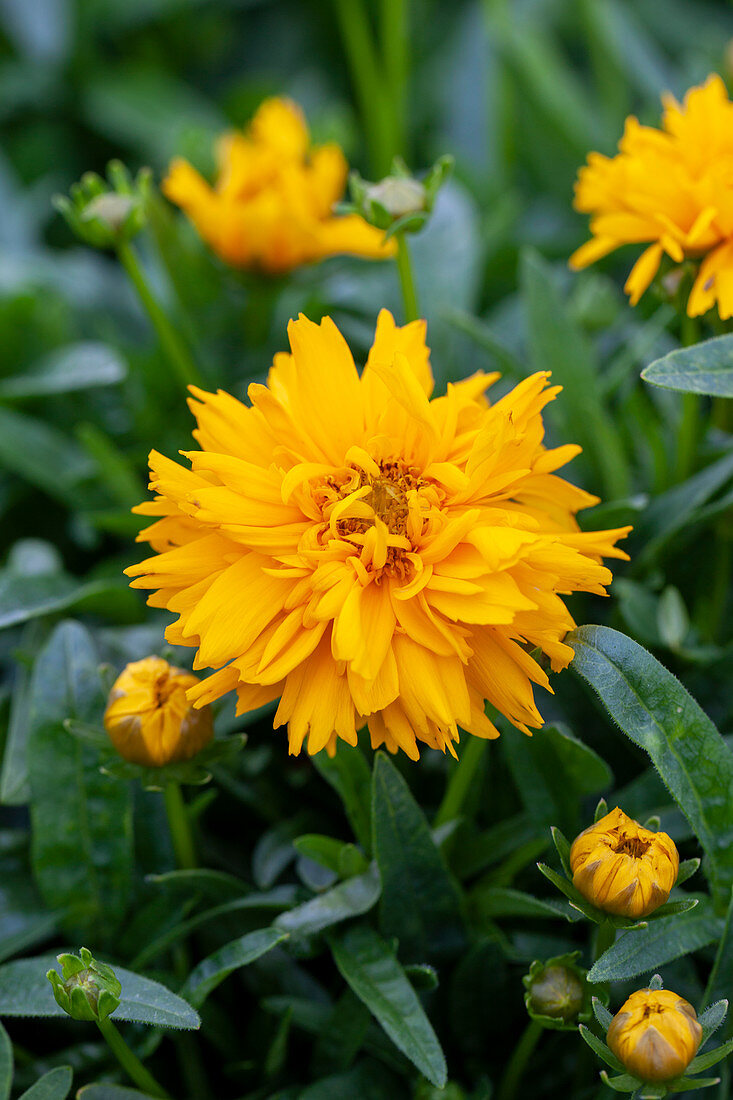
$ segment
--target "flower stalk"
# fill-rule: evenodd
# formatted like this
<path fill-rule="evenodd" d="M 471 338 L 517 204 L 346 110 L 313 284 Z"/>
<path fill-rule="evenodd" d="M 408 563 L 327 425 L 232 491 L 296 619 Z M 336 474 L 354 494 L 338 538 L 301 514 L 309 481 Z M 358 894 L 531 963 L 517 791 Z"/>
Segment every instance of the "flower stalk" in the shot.
<path fill-rule="evenodd" d="M 405 317 L 405 322 L 408 323 L 418 319 L 420 315 L 413 269 L 407 241 L 404 232 L 396 233 L 397 245 L 397 254 L 396 259 L 402 293 Z"/>
<path fill-rule="evenodd" d="M 131 1049 L 110 1019 L 101 1019 L 96 1021 L 100 1031 L 117 1060 L 133 1082 L 149 1095 L 164 1100 L 168 1100 L 169 1095 L 157 1081 Z"/>
<path fill-rule="evenodd" d="M 194 841 L 186 806 L 179 784 L 171 781 L 166 784 L 164 792 L 164 799 L 176 861 L 180 869 L 192 869 L 198 866 Z"/>
<path fill-rule="evenodd" d="M 532 1055 L 542 1033 L 543 1027 L 537 1020 L 530 1020 L 519 1041 L 513 1051 L 498 1088 L 496 1100 L 513 1100 L 518 1094 L 518 1089 Z"/>
<path fill-rule="evenodd" d="M 116 249 L 118 257 L 138 295 L 154 327 L 161 344 L 178 380 L 185 387 L 191 384 L 199 384 L 201 380 L 199 373 L 188 350 L 153 293 L 137 257 L 129 243 L 120 240 Z"/>

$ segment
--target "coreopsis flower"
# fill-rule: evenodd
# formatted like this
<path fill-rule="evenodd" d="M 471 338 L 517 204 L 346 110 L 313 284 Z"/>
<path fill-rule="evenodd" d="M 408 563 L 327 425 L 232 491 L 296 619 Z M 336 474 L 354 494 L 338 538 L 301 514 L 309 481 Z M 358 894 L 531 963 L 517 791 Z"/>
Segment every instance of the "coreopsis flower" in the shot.
<path fill-rule="evenodd" d="M 642 989 L 632 994 L 613 1018 L 607 1034 L 607 1045 L 630 1073 L 645 1082 L 663 1082 L 679 1076 L 686 1070 L 700 1046 L 703 1033 L 693 1006 L 673 991 L 661 989 Z"/>
<path fill-rule="evenodd" d="M 159 657 L 148 657 L 142 660 L 128 664 L 113 685 L 104 716 L 105 727 L 117 751 L 125 760 L 147 767 L 156 767 L 193 758 L 213 738 L 213 723 L 209 707 L 195 709 L 188 700 L 186 693 L 200 683 L 196 676 L 170 665 Z"/>
<path fill-rule="evenodd" d="M 307 125 L 299 107 L 288 99 L 272 98 L 262 103 L 246 131 L 227 134 L 217 144 L 218 177 L 214 188 L 183 158 L 173 160 L 162 188 L 168 198 L 186 212 L 200 234 L 218 256 L 233 266 L 259 269 L 273 274 L 286 272 L 299 265 L 345 252 L 372 259 L 386 258 L 394 254 L 394 242 L 385 242 L 383 232 L 369 225 L 356 213 L 337 217 L 331 210 L 344 193 L 348 169 L 342 150 L 334 143 L 311 148 Z"/>
<path fill-rule="evenodd" d="M 670 94 L 663 97 L 664 109 L 661 130 L 641 125 L 635 117 L 628 117 L 617 155 L 611 158 L 591 152 L 587 165 L 580 170 L 575 192 L 575 209 L 591 215 L 592 239 L 578 249 L 569 260 L 572 267 L 583 268 L 624 244 L 648 243 L 632 270 L 624 287 L 634 305 L 655 277 L 664 254 L 677 264 L 686 259 L 701 261 L 687 304 L 688 315 L 697 316 L 716 306 L 722 319 L 733 315 L 733 107 L 721 77 L 712 74 L 705 83 L 688 91 L 681 106 Z"/>
<path fill-rule="evenodd" d="M 618 807 L 577 836 L 570 849 L 570 863 L 574 885 L 589 902 L 606 912 L 635 919 L 648 916 L 668 900 L 679 871 L 679 856 L 673 840 L 665 833 L 648 830 L 629 817 Z"/>
<path fill-rule="evenodd" d="M 373 744 L 418 757 L 417 741 L 453 753 L 459 727 L 482 738 L 499 736 L 483 707 L 487 699 L 524 732 L 543 723 L 532 694 L 532 683 L 549 688 L 548 676 L 530 652 L 541 648 L 555 669 L 565 668 L 574 654 L 562 637 L 575 625 L 560 595 L 580 590 L 603 594 L 612 577 L 601 557 L 627 557 L 614 543 L 630 529 L 581 533 L 574 516 L 597 499 L 553 473 L 580 451 L 576 445 L 545 449 L 542 410 L 559 392 L 545 371 L 532 375 L 492 405 L 482 396 L 497 376 L 478 372 L 430 401 L 433 384 L 423 320 L 398 328 L 389 312 L 382 310 L 364 372 L 360 376 L 344 339 L 329 317 L 317 325 L 302 316 L 288 326 L 292 354 L 277 354 L 266 385 L 249 386 L 250 408 L 228 394 L 192 389 L 199 450 L 187 452 L 190 470 L 152 451 L 150 461 L 155 500 L 137 507 L 140 514 L 161 517 L 139 535 L 156 553 L 126 571 L 136 587 L 156 590 L 148 602 L 178 614 L 165 635 L 170 642 L 198 647 L 194 668 L 217 670 L 187 695 L 199 707 L 236 688 L 240 714 L 280 697 L 274 725 L 288 724 L 290 753 L 334 751 L 338 737 L 354 746 L 359 728 L 367 723 Z"/>

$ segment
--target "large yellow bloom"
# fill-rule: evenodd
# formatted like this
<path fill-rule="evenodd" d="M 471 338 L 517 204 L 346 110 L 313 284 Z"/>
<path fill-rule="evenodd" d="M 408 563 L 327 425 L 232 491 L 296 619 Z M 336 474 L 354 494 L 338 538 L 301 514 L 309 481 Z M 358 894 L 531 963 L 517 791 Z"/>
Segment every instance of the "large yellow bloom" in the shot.
<path fill-rule="evenodd" d="M 251 409 L 226 393 L 209 394 L 193 388 L 199 450 L 188 452 L 190 471 L 153 451 L 150 460 L 156 500 L 137 507 L 141 514 L 163 517 L 139 534 L 157 553 L 127 571 L 136 587 L 156 589 L 149 602 L 179 615 L 166 634 L 168 642 L 199 647 L 194 667 L 218 669 L 188 695 L 199 706 L 237 688 L 240 714 L 281 695 L 274 725 L 288 724 L 290 752 L 335 750 L 337 737 L 354 745 L 359 727 L 368 722 L 372 744 L 418 757 L 416 740 L 453 753 L 459 727 L 483 738 L 499 735 L 483 711 L 487 699 L 524 731 L 543 722 L 533 700 L 532 682 L 549 688 L 547 675 L 529 652 L 538 646 L 559 670 L 574 656 L 562 637 L 575 625 L 560 596 L 580 589 L 601 594 L 612 577 L 601 556 L 627 557 L 613 544 L 630 529 L 580 533 L 573 514 L 598 500 L 552 473 L 580 451 L 573 444 L 545 450 L 542 408 L 558 394 L 544 371 L 530 376 L 491 406 L 482 395 L 497 376 L 477 373 L 431 401 L 433 382 L 422 320 L 397 328 L 389 312 L 381 311 L 365 370 L 359 375 L 345 341 L 329 317 L 317 325 L 303 317 L 288 326 L 292 354 L 278 354 L 266 385 L 250 385 Z"/>
<path fill-rule="evenodd" d="M 635 305 L 655 276 L 664 253 L 677 264 L 688 258 L 702 259 L 687 305 L 689 316 L 701 315 L 716 305 L 721 318 L 733 317 L 733 104 L 720 77 L 712 74 L 705 84 L 688 91 L 681 106 L 671 95 L 664 96 L 663 130 L 643 126 L 633 117 L 628 117 L 618 154 L 612 159 L 593 152 L 579 173 L 574 204 L 579 211 L 592 214 L 590 226 L 593 238 L 572 254 L 570 265 L 581 269 L 626 243 L 651 242 L 634 266 L 624 287 Z"/>
<path fill-rule="evenodd" d="M 168 198 L 184 210 L 204 239 L 223 260 L 235 266 L 258 268 L 270 273 L 282 273 L 302 264 L 340 253 L 350 253 L 369 258 L 386 258 L 394 253 L 394 242 L 384 242 L 384 233 L 368 224 L 358 215 L 334 216 L 331 208 L 343 196 L 348 167 L 340 147 L 334 144 L 310 148 L 308 128 L 299 106 L 287 99 L 274 98 L 263 101 L 246 132 L 233 132 L 223 137 L 218 144 L 218 179 L 213 189 L 187 161 L 178 157 L 172 163 L 162 189 Z"/>

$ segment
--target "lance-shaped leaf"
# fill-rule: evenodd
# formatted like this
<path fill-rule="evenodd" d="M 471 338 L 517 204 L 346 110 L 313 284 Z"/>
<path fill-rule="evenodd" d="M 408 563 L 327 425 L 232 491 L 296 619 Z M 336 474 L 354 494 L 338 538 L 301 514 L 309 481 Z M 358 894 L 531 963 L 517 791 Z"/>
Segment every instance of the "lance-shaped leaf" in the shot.
<path fill-rule="evenodd" d="M 161 984 L 121 967 L 114 966 L 115 973 L 122 986 L 119 1007 L 108 1017 L 113 1020 L 126 1020 L 158 1027 L 180 1029 L 197 1029 L 200 1025 L 199 1015 L 188 1003 Z M 46 974 L 49 969 L 59 969 L 55 953 L 38 957 L 15 960 L 0 966 L 0 1016 L 17 1017 L 65 1017 L 66 1013 L 56 1002 Z"/>
<path fill-rule="evenodd" d="M 716 941 L 720 935 L 723 922 L 711 912 L 709 903 L 699 905 L 694 911 L 684 916 L 675 915 L 651 921 L 647 927 L 632 931 L 620 937 L 595 963 L 587 976 L 591 982 L 617 981 L 648 973 L 671 961 Z"/>
<path fill-rule="evenodd" d="M 72 736 L 63 725 L 67 717 L 87 723 L 99 718 L 104 701 L 99 673 L 99 656 L 90 634 L 77 622 L 64 622 L 57 627 L 36 660 L 32 682 L 28 763 L 31 793 L 32 863 L 36 881 L 44 901 L 51 909 L 68 912 L 67 927 L 94 940 L 110 935 L 127 908 L 132 876 L 132 817 L 130 788 L 99 774 L 98 753 Z"/>
<path fill-rule="evenodd" d="M 463 927 L 458 890 L 433 839 L 428 823 L 400 773 L 384 753 L 378 753 L 375 760 L 372 795 L 372 816 L 375 853 L 382 881 L 381 928 L 384 934 L 399 938 L 401 955 L 409 961 L 423 962 L 427 958 L 451 952 L 463 942 Z"/>
<path fill-rule="evenodd" d="M 679 348 L 654 361 L 643 370 L 641 376 L 645 381 L 658 386 L 682 392 L 722 397 L 733 397 L 733 335 L 723 335 L 683 348 Z"/>
<path fill-rule="evenodd" d="M 576 652 L 572 668 L 590 684 L 621 729 L 634 743 L 646 751 L 694 830 L 707 857 L 704 867 L 712 886 L 716 909 L 725 912 L 733 882 L 733 802 L 729 796 L 733 785 L 733 755 L 712 722 L 674 676 L 640 645 L 615 630 L 599 626 L 583 626 L 566 638 Z"/>
<path fill-rule="evenodd" d="M 181 995 L 197 1008 L 201 1006 L 212 991 L 235 970 L 247 965 L 259 958 L 287 938 L 287 933 L 273 928 L 268 928 L 249 933 L 225 945 L 197 965 L 189 976 L 181 990 Z"/>
<path fill-rule="evenodd" d="M 447 1068 L 441 1047 L 414 989 L 390 947 L 374 930 L 365 925 L 355 925 L 339 936 L 333 935 L 330 941 L 334 959 L 339 970 L 355 994 L 364 1002 L 395 1044 L 433 1085 L 441 1089 L 447 1081 Z"/>

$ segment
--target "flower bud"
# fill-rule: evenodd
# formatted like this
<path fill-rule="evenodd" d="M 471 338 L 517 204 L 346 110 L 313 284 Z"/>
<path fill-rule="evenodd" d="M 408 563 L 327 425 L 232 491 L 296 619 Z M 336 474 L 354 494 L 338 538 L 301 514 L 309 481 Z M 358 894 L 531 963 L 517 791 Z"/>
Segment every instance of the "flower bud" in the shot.
<path fill-rule="evenodd" d="M 584 998 L 584 986 L 579 976 L 566 966 L 554 965 L 543 968 L 528 985 L 527 1007 L 532 1013 L 568 1022 L 576 1018 L 583 1006 Z"/>
<path fill-rule="evenodd" d="M 88 949 L 81 948 L 80 957 L 70 954 L 63 954 L 56 956 L 62 967 L 62 976 L 54 969 L 47 971 L 47 978 L 51 983 L 55 999 L 59 1006 L 74 1019 L 91 1021 L 104 1019 L 117 1008 L 120 1002 L 121 985 L 110 966 L 96 961 Z"/>
<path fill-rule="evenodd" d="M 645 1082 L 663 1082 L 679 1076 L 685 1071 L 696 1054 L 701 1042 L 703 1033 L 694 1008 L 679 995 L 667 990 L 646 988 L 632 994 L 613 1018 L 607 1033 L 607 1045 L 629 1072 Z"/>
<path fill-rule="evenodd" d="M 570 850 L 570 863 L 574 885 L 587 901 L 605 912 L 636 919 L 648 916 L 668 900 L 679 870 L 679 857 L 675 844 L 666 833 L 647 830 L 616 807 L 576 838 Z"/>
<path fill-rule="evenodd" d="M 98 248 L 114 248 L 129 241 L 143 229 L 147 221 L 147 204 L 151 190 L 151 174 L 149 169 L 141 169 L 134 179 L 121 162 L 113 161 L 107 167 L 107 181 L 95 173 L 87 172 L 78 183 L 72 185 L 69 196 L 57 195 L 53 198 L 54 206 L 62 215 L 73 232 L 85 243 Z"/>
<path fill-rule="evenodd" d="M 411 214 L 419 213 L 426 209 L 427 201 L 427 195 L 424 186 L 417 180 L 410 177 L 389 176 L 376 183 L 366 186 L 366 200 L 371 203 L 376 203 L 386 211 L 388 215 L 395 219 Z"/>
<path fill-rule="evenodd" d="M 114 746 L 123 758 L 133 763 L 148 767 L 160 767 L 166 764 L 191 759 L 213 738 L 212 714 L 208 705 L 196 710 L 188 701 L 186 691 L 199 683 L 197 678 L 157 657 L 149 657 L 127 665 L 113 686 L 104 716 L 105 727 Z"/>

